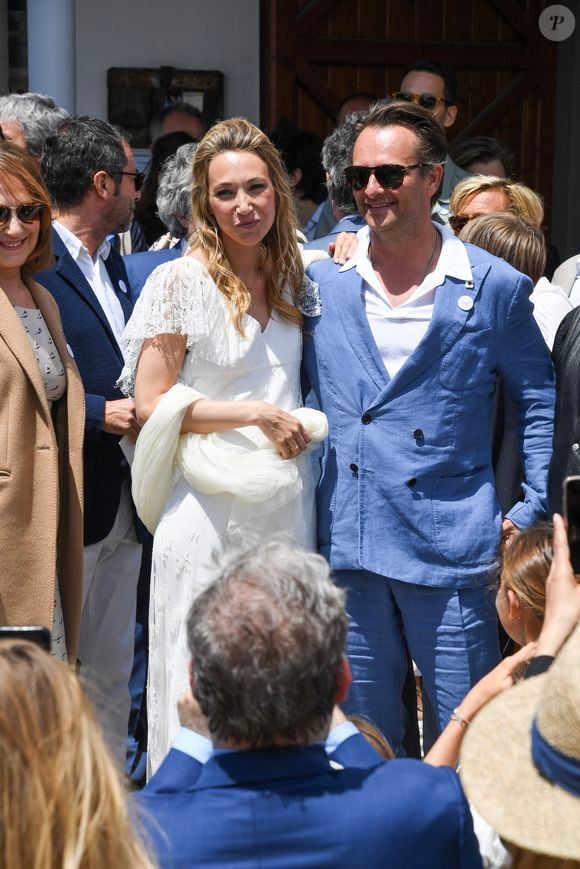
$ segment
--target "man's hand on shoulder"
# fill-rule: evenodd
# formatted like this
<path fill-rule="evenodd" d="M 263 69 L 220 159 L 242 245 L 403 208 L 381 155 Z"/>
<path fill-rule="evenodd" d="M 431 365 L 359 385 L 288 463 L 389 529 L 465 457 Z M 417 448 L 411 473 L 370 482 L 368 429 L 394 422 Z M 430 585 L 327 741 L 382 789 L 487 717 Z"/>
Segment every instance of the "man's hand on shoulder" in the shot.
<path fill-rule="evenodd" d="M 105 432 L 122 436 L 126 435 L 135 443 L 140 430 L 137 420 L 134 403 L 133 399 L 126 398 L 105 402 L 102 428 Z"/>

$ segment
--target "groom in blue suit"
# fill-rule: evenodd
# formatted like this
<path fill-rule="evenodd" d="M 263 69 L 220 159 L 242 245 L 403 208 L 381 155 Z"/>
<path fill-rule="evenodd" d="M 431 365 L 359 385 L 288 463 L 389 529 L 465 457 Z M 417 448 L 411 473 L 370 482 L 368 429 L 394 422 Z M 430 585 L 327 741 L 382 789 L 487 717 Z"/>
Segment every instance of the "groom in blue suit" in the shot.
<path fill-rule="evenodd" d="M 352 707 L 369 715 L 401 750 L 401 692 L 406 670 L 406 645 L 422 673 L 424 688 L 436 715 L 435 732 L 443 727 L 467 690 L 498 661 L 499 650 L 491 584 L 501 542 L 542 517 L 546 508 L 546 475 L 552 446 L 553 376 L 550 358 L 531 314 L 531 282 L 499 259 L 458 241 L 447 229 L 433 225 L 429 214 L 440 187 L 446 150 L 443 130 L 427 111 L 406 102 L 381 103 L 369 112 L 355 141 L 352 164 L 345 172 L 367 226 L 360 231 L 356 256 L 342 267 L 329 260 L 312 265 L 310 275 L 320 285 L 322 315 L 307 321 L 304 345 L 304 369 L 309 402 L 320 406 L 329 417 L 330 433 L 320 460 L 321 476 L 318 491 L 318 536 L 320 550 L 329 560 L 339 584 L 348 590 L 347 607 L 350 618 L 348 652 L 353 672 Z M 490 454 L 493 394 L 500 374 L 516 406 L 525 479 L 523 499 L 502 518 L 494 486 Z"/>

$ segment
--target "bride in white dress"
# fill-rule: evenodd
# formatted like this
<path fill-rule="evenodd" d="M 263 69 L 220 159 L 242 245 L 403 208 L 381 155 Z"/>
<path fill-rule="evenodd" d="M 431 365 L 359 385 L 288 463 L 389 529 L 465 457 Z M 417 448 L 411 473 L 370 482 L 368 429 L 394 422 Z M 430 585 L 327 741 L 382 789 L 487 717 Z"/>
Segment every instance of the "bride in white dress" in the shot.
<path fill-rule="evenodd" d="M 127 363 L 121 380 L 126 393 L 134 391 L 137 414 L 143 425 L 161 400 L 176 383 L 194 388 L 200 396 L 184 409 L 181 433 L 213 434 L 234 448 L 252 451 L 267 436 L 282 457 L 298 467 L 293 484 L 265 503 L 251 504 L 232 493 L 225 478 L 221 494 L 201 494 L 189 485 L 178 465 L 175 469 L 170 494 L 161 513 L 154 539 L 150 619 L 150 649 L 148 691 L 149 765 L 153 772 L 167 753 L 178 729 L 176 702 L 188 685 L 188 654 L 185 621 L 191 602 L 206 584 L 213 548 L 229 534 L 251 532 L 264 537 L 279 530 L 290 534 L 299 543 L 313 549 L 315 541 L 313 486 L 305 453 L 310 437 L 291 411 L 301 406 L 300 375 L 302 314 L 318 314 L 317 288 L 305 278 L 297 242 L 291 194 L 278 153 L 265 135 L 244 119 L 233 119 L 214 126 L 200 143 L 193 163 L 193 235 L 190 255 L 156 268 L 146 283 L 125 333 Z"/>

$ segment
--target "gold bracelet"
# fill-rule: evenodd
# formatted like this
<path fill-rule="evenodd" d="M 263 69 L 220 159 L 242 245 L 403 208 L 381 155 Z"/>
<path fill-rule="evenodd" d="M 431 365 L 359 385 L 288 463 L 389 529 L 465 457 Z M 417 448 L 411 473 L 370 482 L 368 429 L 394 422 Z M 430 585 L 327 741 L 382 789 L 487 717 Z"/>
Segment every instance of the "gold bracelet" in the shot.
<path fill-rule="evenodd" d="M 462 728 L 467 729 L 469 726 L 470 722 L 459 714 L 456 707 L 451 714 L 450 720 L 458 723 Z"/>

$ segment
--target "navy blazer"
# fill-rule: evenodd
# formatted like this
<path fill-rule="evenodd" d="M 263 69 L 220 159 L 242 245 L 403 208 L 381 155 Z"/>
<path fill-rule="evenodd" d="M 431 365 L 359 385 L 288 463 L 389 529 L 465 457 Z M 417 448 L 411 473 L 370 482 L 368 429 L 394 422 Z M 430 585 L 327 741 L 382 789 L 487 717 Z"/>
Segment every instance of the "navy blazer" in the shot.
<path fill-rule="evenodd" d="M 502 520 L 491 463 L 491 425 L 494 394 L 499 374 L 515 407 L 525 475 L 524 498 L 507 513 L 518 527 L 526 528 L 545 515 L 547 470 L 552 448 L 554 409 L 554 379 L 550 356 L 532 315 L 530 280 L 499 259 L 471 245 L 466 245 L 473 280 L 447 277 L 436 293 L 432 319 L 420 344 L 393 378 L 389 378 L 370 329 L 363 301 L 363 280 L 354 267 L 343 271 L 330 258 L 312 265 L 308 273 L 320 285 L 322 316 L 306 318 L 303 357 L 306 400 L 327 413 L 330 434 L 322 449 L 317 503 L 319 548 L 335 569 L 362 569 L 402 581 L 442 587 L 470 587 L 486 581 L 496 563 Z"/>
<path fill-rule="evenodd" d="M 122 483 L 130 476 L 127 462 L 119 446 L 120 437 L 102 431 L 105 401 L 125 398 L 116 385 L 123 366 L 123 355 L 104 313 L 93 291 L 56 231 L 52 229 L 52 251 L 55 261 L 52 267 L 37 274 L 35 279 L 49 290 L 58 304 L 64 332 L 73 352 L 84 385 L 86 407 L 84 456 L 84 545 L 96 542 L 107 536 L 113 525 L 119 504 Z M 122 257 L 112 247 L 105 264 L 127 322 L 133 308 L 133 301 Z"/>
<path fill-rule="evenodd" d="M 356 233 L 360 229 L 367 225 L 362 216 L 353 214 L 341 218 L 327 235 L 308 242 L 304 245 L 304 250 L 321 250 L 328 251 L 328 245 L 336 240 L 336 236 L 342 232 Z"/>
<path fill-rule="evenodd" d="M 323 746 L 228 753 L 210 758 L 204 765 L 173 749 L 169 765 L 163 764 L 147 786 L 136 798 L 142 822 L 162 869 L 187 869 L 191 867 L 313 867 L 351 869 L 387 866 L 391 869 L 423 869 L 427 864 L 434 869 L 481 869 L 481 861 L 468 806 L 455 773 L 451 769 L 431 767 L 415 760 L 382 761 L 359 734 L 340 744 L 329 760 Z"/>
<path fill-rule="evenodd" d="M 135 253 L 128 255 L 123 258 L 124 263 L 128 276 L 132 294 L 135 302 L 139 296 L 148 277 L 157 266 L 178 258 L 182 255 L 186 243 L 184 238 L 180 244 L 174 247 L 156 251 L 144 251 Z"/>

